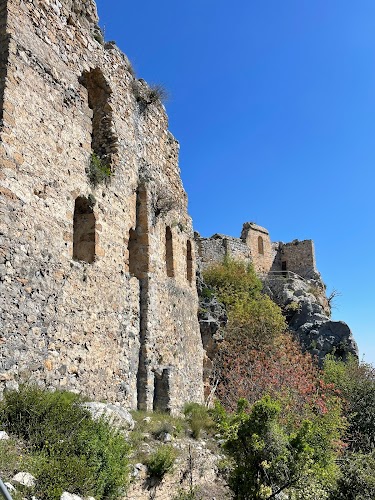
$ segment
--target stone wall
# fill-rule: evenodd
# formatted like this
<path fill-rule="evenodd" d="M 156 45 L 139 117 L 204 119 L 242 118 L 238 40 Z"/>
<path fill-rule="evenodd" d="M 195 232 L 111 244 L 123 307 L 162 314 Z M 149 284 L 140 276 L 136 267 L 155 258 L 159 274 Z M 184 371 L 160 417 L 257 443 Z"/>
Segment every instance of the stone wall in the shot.
<path fill-rule="evenodd" d="M 225 256 L 229 256 L 252 263 L 256 272 L 261 275 L 271 272 L 281 273 L 285 271 L 291 271 L 305 278 L 319 278 L 319 274 L 316 268 L 314 245 L 313 240 L 306 240 L 302 241 L 296 240 L 290 243 L 275 242 L 271 243 L 269 232 L 264 228 L 252 222 L 245 222 L 243 226 L 240 239 L 220 234 L 216 234 L 209 238 L 201 238 L 199 234 L 195 233 L 196 246 L 200 262 L 203 269 L 217 262 L 222 262 Z"/>
<path fill-rule="evenodd" d="M 197 318 L 198 300 L 194 277 L 195 265 L 192 224 L 187 212 L 187 199 L 181 183 L 178 165 L 178 144 L 168 130 L 167 116 L 160 100 L 148 101 L 148 84 L 134 78 L 130 63 L 113 43 L 102 45 L 94 1 L 58 0 L 1 0 L 0 37 L 9 41 L 9 53 L 2 47 L 0 82 L 4 91 L 0 152 L 1 170 L 0 268 L 1 308 L 0 384 L 10 387 L 23 380 L 33 380 L 43 385 L 83 391 L 91 397 L 122 401 L 130 407 L 155 408 L 177 411 L 185 401 L 201 401 L 203 396 L 202 375 L 203 351 Z M 97 156 L 103 177 L 95 186 L 89 179 L 93 151 Z"/>
<path fill-rule="evenodd" d="M 291 271 L 305 278 L 313 278 L 317 272 L 315 258 L 315 252 L 313 240 L 302 240 L 304 241 L 294 240 L 293 242 L 284 244 L 285 243 L 280 243 L 279 248 L 279 253 L 281 262 L 282 270 L 286 270 Z"/>
<path fill-rule="evenodd" d="M 227 255 L 235 259 L 243 260 L 246 262 L 251 262 L 251 257 L 249 249 L 246 244 L 240 239 L 218 234 L 216 234 L 209 238 L 201 238 L 199 234 L 195 232 L 195 239 L 200 262 L 202 269 L 206 268 L 217 262 L 222 262 Z"/>

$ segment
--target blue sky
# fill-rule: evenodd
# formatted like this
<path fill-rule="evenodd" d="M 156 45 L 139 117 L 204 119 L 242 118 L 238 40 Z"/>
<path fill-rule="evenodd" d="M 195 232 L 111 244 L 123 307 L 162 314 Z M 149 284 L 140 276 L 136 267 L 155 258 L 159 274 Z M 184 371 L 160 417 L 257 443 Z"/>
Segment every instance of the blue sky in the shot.
<path fill-rule="evenodd" d="M 340 292 L 333 314 L 334 319 L 346 321 L 351 327 L 366 361 L 375 362 L 374 324 L 375 240 L 374 222 L 375 142 L 375 2 L 371 0 L 236 0 L 144 1 L 140 3 L 120 0 L 98 0 L 97 5 L 106 40 L 114 40 L 132 62 L 138 76 L 152 83 L 161 83 L 169 90 L 170 98 L 166 105 L 172 132 L 181 143 L 180 165 L 195 229 L 205 237 L 217 232 L 239 237 L 243 221 L 253 221 L 269 229 L 273 241 L 289 241 L 297 239 L 314 239 L 318 265 L 329 290 L 336 289 Z"/>

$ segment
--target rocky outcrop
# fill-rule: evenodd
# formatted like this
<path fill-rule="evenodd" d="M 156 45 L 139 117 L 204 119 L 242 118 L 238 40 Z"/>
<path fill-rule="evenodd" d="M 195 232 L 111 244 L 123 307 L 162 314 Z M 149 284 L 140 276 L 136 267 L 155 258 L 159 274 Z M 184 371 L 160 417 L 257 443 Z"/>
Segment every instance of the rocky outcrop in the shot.
<path fill-rule="evenodd" d="M 347 324 L 341 321 L 332 321 L 330 304 L 326 296 L 325 286 L 320 277 L 316 275 L 315 279 L 304 279 L 292 273 L 287 273 L 283 275 L 270 273 L 264 280 L 264 290 L 282 309 L 286 317 L 290 330 L 296 333 L 304 350 L 309 352 L 318 358 L 320 365 L 328 353 L 345 360 L 350 353 L 358 357 L 358 348 L 351 331 Z"/>

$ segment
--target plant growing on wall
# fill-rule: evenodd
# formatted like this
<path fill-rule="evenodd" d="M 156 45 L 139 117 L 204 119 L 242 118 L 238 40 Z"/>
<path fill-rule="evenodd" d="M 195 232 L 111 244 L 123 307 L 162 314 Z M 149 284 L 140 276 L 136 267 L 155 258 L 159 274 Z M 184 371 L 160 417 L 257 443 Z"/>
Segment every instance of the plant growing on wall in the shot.
<path fill-rule="evenodd" d="M 107 184 L 111 178 L 112 172 L 110 166 L 102 159 L 95 153 L 93 152 L 90 158 L 90 162 L 87 171 L 88 176 L 89 180 L 93 187 L 95 187 L 100 184 L 103 183 Z"/>
<path fill-rule="evenodd" d="M 148 106 L 157 102 L 164 103 L 168 100 L 168 93 L 166 89 L 160 84 L 156 84 L 148 86 L 145 81 L 141 80 L 136 80 L 132 82 L 132 91 L 141 111 L 141 112 L 145 112 Z"/>

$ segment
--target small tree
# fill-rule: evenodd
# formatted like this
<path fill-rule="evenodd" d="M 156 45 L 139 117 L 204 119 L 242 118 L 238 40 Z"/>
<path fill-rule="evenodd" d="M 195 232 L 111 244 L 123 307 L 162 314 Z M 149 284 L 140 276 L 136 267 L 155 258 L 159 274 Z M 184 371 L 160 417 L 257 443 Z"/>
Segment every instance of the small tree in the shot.
<path fill-rule="evenodd" d="M 350 450 L 365 453 L 375 451 L 375 367 L 370 364 L 358 361 L 354 356 L 350 356 L 346 362 L 335 359 L 329 356 L 325 358 L 324 369 L 324 375 L 326 382 L 333 383 L 340 392 L 346 403 L 346 415 L 349 423 L 348 434 L 347 438 L 349 443 Z"/>
<path fill-rule="evenodd" d="M 230 484 L 237 499 L 249 500 L 275 498 L 282 492 L 286 492 L 289 496 L 301 494 L 300 498 L 304 498 L 303 491 L 306 487 L 306 482 L 321 483 L 321 492 L 336 480 L 337 468 L 334 462 L 338 451 L 336 443 L 340 434 L 341 423 L 339 414 L 331 414 L 329 419 L 321 418 L 306 420 L 292 433 L 280 422 L 281 404 L 269 396 L 265 396 L 248 410 L 249 403 L 245 400 L 240 400 L 237 412 L 230 417 L 221 406 L 216 410 L 220 429 L 226 438 L 225 448 L 233 460 L 233 466 L 230 478 Z"/>

